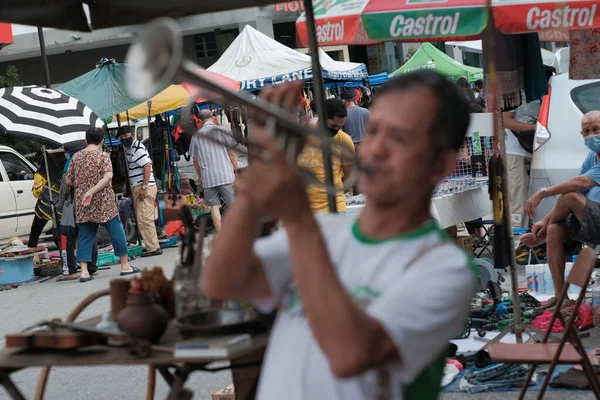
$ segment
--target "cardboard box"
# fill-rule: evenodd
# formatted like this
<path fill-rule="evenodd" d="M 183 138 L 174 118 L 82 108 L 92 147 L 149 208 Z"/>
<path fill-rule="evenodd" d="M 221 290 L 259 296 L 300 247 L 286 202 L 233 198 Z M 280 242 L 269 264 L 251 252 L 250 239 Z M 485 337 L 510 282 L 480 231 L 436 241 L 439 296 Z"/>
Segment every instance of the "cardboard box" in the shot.
<path fill-rule="evenodd" d="M 456 245 L 461 248 L 465 251 L 469 253 L 473 250 L 473 246 L 475 242 L 476 238 L 474 234 L 469 236 L 461 236 L 456 239 L 455 240 Z"/>
<path fill-rule="evenodd" d="M 225 388 L 213 393 L 212 396 L 212 400 L 235 400 L 235 393 L 234 386 L 235 385 L 231 384 Z"/>

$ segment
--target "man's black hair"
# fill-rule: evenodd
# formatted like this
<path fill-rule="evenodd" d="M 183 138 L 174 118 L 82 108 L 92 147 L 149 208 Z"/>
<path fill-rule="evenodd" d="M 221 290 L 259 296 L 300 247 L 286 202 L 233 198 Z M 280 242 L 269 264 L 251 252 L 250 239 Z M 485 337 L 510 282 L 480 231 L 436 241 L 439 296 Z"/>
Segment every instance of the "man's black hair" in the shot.
<path fill-rule="evenodd" d="M 436 109 L 430 111 L 435 114 L 429 129 L 433 146 L 436 151 L 442 151 L 447 150 L 458 151 L 462 145 L 468 128 L 470 119 L 469 112 L 469 105 L 463 92 L 447 78 L 437 72 L 429 70 L 420 70 L 401 75 L 385 83 L 379 91 L 378 97 L 395 92 L 404 92 L 423 88 L 428 89 L 431 95 L 439 101 Z"/>
<path fill-rule="evenodd" d="M 129 133 L 131 133 L 132 135 L 133 131 L 131 127 L 127 125 L 120 126 L 117 132 L 117 137 Z"/>
<path fill-rule="evenodd" d="M 332 119 L 336 117 L 344 118 L 347 117 L 347 111 L 344 103 L 340 100 L 335 98 L 327 99 L 325 106 L 327 111 L 327 115 L 328 119 Z"/>
<path fill-rule="evenodd" d="M 476 87 L 480 89 L 483 89 L 483 80 L 479 79 L 474 82 L 475 86 Z"/>
<path fill-rule="evenodd" d="M 355 101 L 355 92 L 351 90 L 347 89 L 346 89 L 342 91 L 340 96 L 342 100 L 349 101 Z"/>
<path fill-rule="evenodd" d="M 459 77 L 456 82 L 456 85 L 460 88 L 464 88 L 462 89 L 469 88 L 470 88 L 469 82 L 467 78 L 463 77 Z"/>
<path fill-rule="evenodd" d="M 88 144 L 95 145 L 101 144 L 104 140 L 105 134 L 105 129 L 103 128 L 91 127 L 87 129 L 86 134 L 86 140 Z"/>

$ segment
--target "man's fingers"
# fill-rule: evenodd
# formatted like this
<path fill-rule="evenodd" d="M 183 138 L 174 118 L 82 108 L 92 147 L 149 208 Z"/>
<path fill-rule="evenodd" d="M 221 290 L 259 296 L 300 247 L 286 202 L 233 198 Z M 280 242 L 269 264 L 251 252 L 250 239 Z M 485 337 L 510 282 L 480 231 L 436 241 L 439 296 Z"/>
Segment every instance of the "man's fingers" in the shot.
<path fill-rule="evenodd" d="M 296 110 L 296 106 L 299 104 L 300 96 L 300 91 L 303 86 L 303 82 L 297 82 L 292 82 L 284 93 L 283 100 L 281 104 L 284 109 L 290 112 L 294 112 Z"/>

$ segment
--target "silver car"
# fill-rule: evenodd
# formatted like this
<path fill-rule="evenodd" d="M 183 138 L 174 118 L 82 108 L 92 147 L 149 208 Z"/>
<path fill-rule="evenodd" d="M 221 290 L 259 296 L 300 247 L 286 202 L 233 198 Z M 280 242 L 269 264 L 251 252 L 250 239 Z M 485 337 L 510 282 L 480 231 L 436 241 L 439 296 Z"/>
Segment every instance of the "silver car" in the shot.
<path fill-rule="evenodd" d="M 583 161 L 589 152 L 580 134 L 581 128 L 581 120 L 584 114 L 593 110 L 600 110 L 600 80 L 570 80 L 567 72 L 551 77 L 549 94 L 542 103 L 534 144 L 534 150 L 531 168 L 531 176 L 529 188 L 530 195 L 543 188 L 558 184 L 578 175 Z M 536 221 L 547 215 L 556 202 L 556 198 L 548 198 L 543 200 L 536 210 Z"/>

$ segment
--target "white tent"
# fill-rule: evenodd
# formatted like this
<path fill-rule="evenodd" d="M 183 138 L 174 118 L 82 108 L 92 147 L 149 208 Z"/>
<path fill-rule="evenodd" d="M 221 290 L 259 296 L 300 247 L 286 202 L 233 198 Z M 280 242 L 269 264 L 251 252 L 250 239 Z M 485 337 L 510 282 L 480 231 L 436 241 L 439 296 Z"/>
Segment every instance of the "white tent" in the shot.
<path fill-rule="evenodd" d="M 241 90 L 255 90 L 265 87 L 295 80 L 312 80 L 311 56 L 310 56 L 289 48 L 248 25 L 247 24 L 240 34 L 227 49 L 223 54 L 208 70 L 213 72 L 241 82 Z M 368 77 L 367 69 L 364 64 L 335 61 L 320 49 L 320 60 L 324 79 L 347 81 L 361 80 Z"/>

